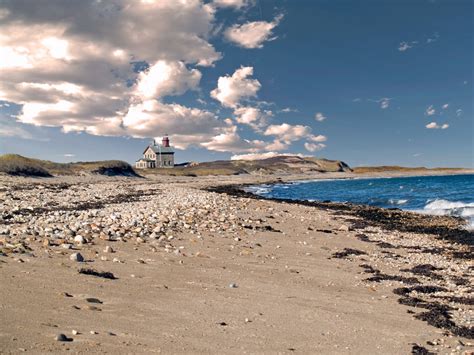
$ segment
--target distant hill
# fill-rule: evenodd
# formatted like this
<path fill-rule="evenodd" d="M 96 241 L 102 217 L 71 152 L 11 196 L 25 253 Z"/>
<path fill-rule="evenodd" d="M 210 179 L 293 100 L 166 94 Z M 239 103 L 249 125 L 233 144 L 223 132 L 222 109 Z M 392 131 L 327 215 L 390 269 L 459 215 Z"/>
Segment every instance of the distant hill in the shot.
<path fill-rule="evenodd" d="M 95 174 L 111 176 L 138 176 L 130 165 L 126 162 L 114 160 L 108 161 L 90 162 L 58 163 L 50 161 L 29 158 L 14 154 L 6 154 L 0 156 L 0 173 L 4 173 L 9 175 L 16 176 L 50 177 L 54 175 L 74 175 Z"/>
<path fill-rule="evenodd" d="M 415 172 L 420 171 L 418 172 L 439 171 L 456 171 L 469 170 L 471 169 L 459 168 L 437 168 L 415 167 L 389 166 L 364 166 L 362 167 L 354 167 L 353 170 L 354 173 L 366 173 L 389 172 Z"/>
<path fill-rule="evenodd" d="M 342 161 L 335 160 L 319 159 L 310 157 L 289 156 L 280 156 L 259 160 L 223 160 L 210 162 L 194 163 L 184 167 L 180 166 L 173 169 L 150 169 L 142 172 L 145 174 L 160 174 L 184 176 L 225 175 L 251 174 L 268 175 L 279 173 L 293 173 L 318 172 L 336 172 L 351 171 L 350 167 Z"/>

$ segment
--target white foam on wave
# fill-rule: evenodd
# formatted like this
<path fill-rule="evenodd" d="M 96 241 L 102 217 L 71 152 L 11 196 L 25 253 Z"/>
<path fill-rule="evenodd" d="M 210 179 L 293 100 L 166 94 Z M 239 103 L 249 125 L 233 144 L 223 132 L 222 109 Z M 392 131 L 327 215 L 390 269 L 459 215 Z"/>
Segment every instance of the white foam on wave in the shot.
<path fill-rule="evenodd" d="M 474 228 L 474 203 L 469 203 L 458 201 L 452 201 L 441 199 L 434 199 L 436 200 L 429 201 L 425 207 L 420 212 L 433 215 L 444 215 L 455 216 L 464 218 L 468 220 L 470 225 L 470 228 Z"/>
<path fill-rule="evenodd" d="M 407 203 L 409 201 L 406 199 L 398 199 L 400 200 L 393 199 L 389 199 L 388 203 L 389 202 L 392 205 L 402 205 Z"/>
<path fill-rule="evenodd" d="M 260 195 L 268 193 L 271 191 L 271 187 L 267 185 L 259 185 L 257 186 L 250 186 L 243 189 L 245 192 L 249 192 L 258 195 Z"/>

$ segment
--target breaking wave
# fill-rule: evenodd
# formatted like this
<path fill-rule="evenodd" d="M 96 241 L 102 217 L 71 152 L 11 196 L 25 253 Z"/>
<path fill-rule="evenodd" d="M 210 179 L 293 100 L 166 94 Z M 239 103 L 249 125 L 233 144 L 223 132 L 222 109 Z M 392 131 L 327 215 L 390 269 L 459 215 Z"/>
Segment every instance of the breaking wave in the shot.
<path fill-rule="evenodd" d="M 435 215 L 445 215 L 461 217 L 468 220 L 471 228 L 474 228 L 474 203 L 469 203 L 457 201 L 450 201 L 442 199 L 434 199 L 436 200 L 429 201 L 421 212 L 428 214 Z"/>

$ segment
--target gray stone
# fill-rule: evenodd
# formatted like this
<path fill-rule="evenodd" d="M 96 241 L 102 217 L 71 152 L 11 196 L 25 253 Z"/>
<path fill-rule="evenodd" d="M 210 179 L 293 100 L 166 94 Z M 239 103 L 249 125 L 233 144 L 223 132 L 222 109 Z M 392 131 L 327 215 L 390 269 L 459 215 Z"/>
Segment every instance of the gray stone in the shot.
<path fill-rule="evenodd" d="M 84 261 L 84 257 L 79 253 L 74 253 L 70 255 L 70 260 L 78 262 L 82 262 Z"/>
<path fill-rule="evenodd" d="M 69 342 L 73 340 L 72 338 L 68 338 L 65 334 L 61 333 L 57 335 L 56 334 L 55 340 L 58 341 L 65 342 Z"/>

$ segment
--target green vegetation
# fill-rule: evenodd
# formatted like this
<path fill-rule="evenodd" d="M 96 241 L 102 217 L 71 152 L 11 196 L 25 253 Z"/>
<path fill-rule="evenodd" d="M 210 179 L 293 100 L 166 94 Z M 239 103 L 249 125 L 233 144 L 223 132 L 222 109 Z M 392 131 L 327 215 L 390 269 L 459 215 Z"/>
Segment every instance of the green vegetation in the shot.
<path fill-rule="evenodd" d="M 114 160 L 110 161 L 88 162 L 62 163 L 58 163 L 50 161 L 28 158 L 14 154 L 0 155 L 0 172 L 15 176 L 25 176 L 48 177 L 55 175 L 79 175 L 84 173 L 106 175 L 112 176 L 116 175 L 133 176 L 138 176 L 131 166 L 126 162 Z"/>
<path fill-rule="evenodd" d="M 0 156 L 0 172 L 15 176 L 26 176 L 47 177 L 51 177 L 51 174 L 44 168 L 40 162 L 34 159 L 30 159 L 19 155 L 11 154 L 8 154 Z"/>

